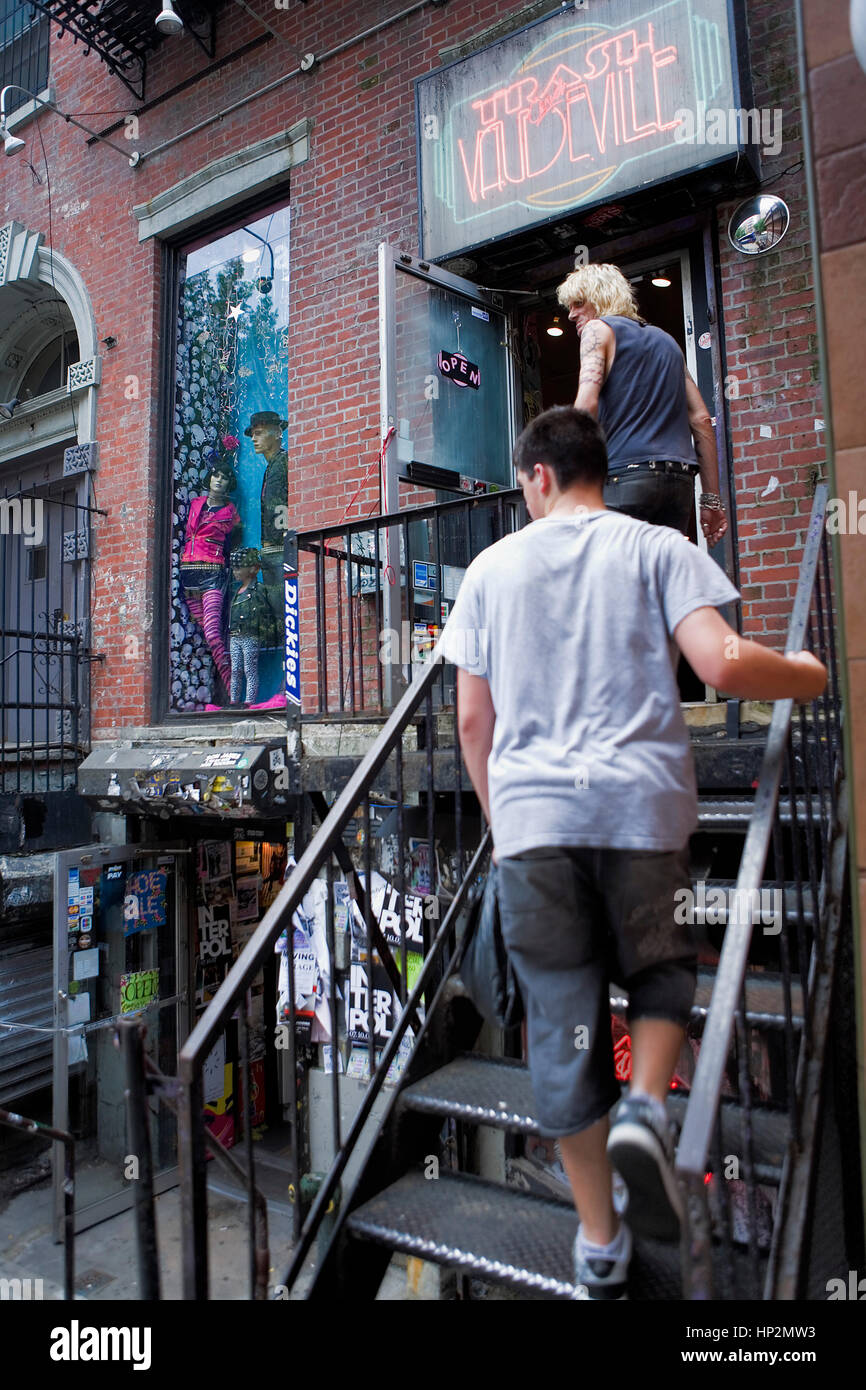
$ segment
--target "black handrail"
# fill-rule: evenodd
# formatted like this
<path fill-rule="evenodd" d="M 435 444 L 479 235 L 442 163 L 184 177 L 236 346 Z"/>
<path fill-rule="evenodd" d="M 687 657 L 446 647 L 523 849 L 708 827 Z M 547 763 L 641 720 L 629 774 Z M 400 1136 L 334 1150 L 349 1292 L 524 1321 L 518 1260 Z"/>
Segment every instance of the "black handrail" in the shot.
<path fill-rule="evenodd" d="M 426 700 L 439 674 L 441 656 L 434 650 L 428 666 L 406 692 L 324 820 L 313 842 L 309 845 L 178 1054 L 178 1146 L 182 1208 L 192 1215 L 183 1228 L 183 1285 L 185 1298 L 207 1299 L 208 1279 L 206 1225 L 206 1181 L 203 1158 L 204 1132 L 202 1074 L 204 1062 L 260 969 L 272 954 L 275 943 L 283 930 L 292 931 L 292 918 L 321 869 L 329 862 L 333 850 L 358 805 L 363 803 L 374 780 L 395 749 L 422 701 Z M 296 1077 L 294 1049 L 294 970 L 288 969 L 290 1014 L 289 1037 L 289 1066 L 292 1078 Z M 400 1018 L 408 1021 L 423 990 L 415 987 Z M 366 903 L 369 907 L 369 875 L 365 878 Z M 372 1002 L 372 977 L 368 993 Z M 296 1174 L 296 1197 L 300 1197 Z"/>
<path fill-rule="evenodd" d="M 745 1141 L 743 1164 L 749 1210 L 750 1262 L 755 1283 L 758 1279 L 755 1209 L 755 1177 L 751 1126 L 752 1086 L 746 1059 L 744 983 L 753 929 L 753 907 L 762 886 L 770 844 L 774 846 L 775 878 L 785 884 L 779 790 L 787 773 L 790 835 L 797 901 L 796 950 L 805 1006 L 799 1056 L 795 1062 L 792 1019 L 790 945 L 783 890 L 780 944 L 784 996 L 789 1118 L 793 1144 L 802 1142 L 802 1079 L 805 1057 L 823 1049 L 827 1018 L 816 1017 L 815 1002 L 810 997 L 818 956 L 832 975 L 833 953 L 838 926 L 838 902 L 845 845 L 841 716 L 825 524 L 828 489 L 823 483 L 816 490 L 785 648 L 786 654 L 817 644 L 830 674 L 827 694 L 812 703 L 811 723 L 800 706 L 797 749 L 793 742 L 791 698 L 775 703 L 711 1001 L 677 1151 L 676 1168 L 689 1193 L 689 1222 L 683 1245 L 683 1283 L 695 1298 L 712 1297 L 712 1227 L 706 1185 L 708 1167 L 721 1179 L 714 1151 L 724 1077 L 732 1042 L 735 1037 Z M 812 914 L 811 941 L 807 940 L 801 838 L 805 838 Z M 789 1162 L 784 1171 L 774 1230 L 774 1249 L 781 1237 Z M 821 811 L 816 826 L 814 814 L 816 799 Z"/>

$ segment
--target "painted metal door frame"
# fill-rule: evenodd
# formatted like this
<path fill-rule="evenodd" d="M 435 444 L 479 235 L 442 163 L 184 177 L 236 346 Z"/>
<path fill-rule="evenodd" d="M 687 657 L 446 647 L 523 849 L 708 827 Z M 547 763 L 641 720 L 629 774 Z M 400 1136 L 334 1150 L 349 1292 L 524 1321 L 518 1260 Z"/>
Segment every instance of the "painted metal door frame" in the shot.
<path fill-rule="evenodd" d="M 503 301 L 504 295 L 490 291 L 383 241 L 378 247 L 379 289 L 380 421 L 380 437 L 383 449 L 383 503 L 385 515 L 399 510 L 399 462 L 396 444 L 397 418 L 396 315 L 397 273 L 407 274 L 461 296 L 476 305 L 493 310 L 503 318 L 507 330 L 502 349 L 505 355 L 508 415 L 502 426 L 508 430 L 510 451 L 520 427 L 517 413 L 520 397 L 513 347 L 513 328 L 511 316 Z M 401 585 L 383 584 L 383 622 L 386 629 L 401 632 Z M 389 527 L 385 533 L 385 566 L 391 565 L 391 573 L 399 574 L 400 539 L 398 527 Z M 384 696 L 387 706 L 392 707 L 400 676 L 400 663 L 386 665 L 384 671 Z"/>
<path fill-rule="evenodd" d="M 69 869 L 78 865 L 89 867 L 111 863 L 128 864 L 136 859 L 175 859 L 174 934 L 177 991 L 150 1010 L 142 1011 L 144 1016 L 169 1008 L 174 1008 L 178 1052 L 189 1031 L 189 966 L 188 919 L 183 857 L 189 850 L 184 846 L 110 845 L 96 844 L 56 853 L 54 870 L 54 942 L 53 963 L 54 985 L 53 1123 L 56 1129 L 67 1130 L 69 1115 L 69 1069 L 67 884 Z M 81 1231 L 132 1207 L 134 1196 L 131 1186 L 75 1212 L 75 1232 Z M 64 1201 L 64 1157 L 62 1145 L 54 1143 L 52 1163 L 54 1214 L 54 1237 L 57 1244 L 63 1240 Z M 154 1192 L 159 1193 L 179 1184 L 179 1172 L 176 1166 L 154 1176 Z M 119 1014 L 78 1026 L 83 1036 L 114 1025 L 123 1015 Z"/>

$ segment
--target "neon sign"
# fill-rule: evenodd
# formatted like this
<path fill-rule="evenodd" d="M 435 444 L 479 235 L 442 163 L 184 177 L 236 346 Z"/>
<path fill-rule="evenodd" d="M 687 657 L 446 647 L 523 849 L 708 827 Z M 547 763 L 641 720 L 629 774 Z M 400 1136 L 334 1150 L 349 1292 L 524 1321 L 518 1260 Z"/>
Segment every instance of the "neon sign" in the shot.
<path fill-rule="evenodd" d="M 417 81 L 423 255 L 441 257 L 548 219 L 558 212 L 598 203 L 727 156 L 738 149 L 737 132 L 710 152 L 682 133 L 695 128 L 694 111 L 738 106 L 738 87 L 726 0 L 606 0 L 597 15 L 568 9 L 529 27 L 492 47 Z"/>

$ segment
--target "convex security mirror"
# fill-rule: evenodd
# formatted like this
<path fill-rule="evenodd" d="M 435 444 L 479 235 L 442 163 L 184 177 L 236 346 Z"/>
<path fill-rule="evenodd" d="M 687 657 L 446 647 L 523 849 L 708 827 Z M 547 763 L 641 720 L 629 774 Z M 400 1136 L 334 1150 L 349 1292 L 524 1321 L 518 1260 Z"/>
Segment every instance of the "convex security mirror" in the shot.
<path fill-rule="evenodd" d="M 728 224 L 728 234 L 731 244 L 744 254 L 759 255 L 773 248 L 781 241 L 789 227 L 790 215 L 787 206 L 781 198 L 772 194 L 759 194 L 743 202 L 735 211 Z"/>

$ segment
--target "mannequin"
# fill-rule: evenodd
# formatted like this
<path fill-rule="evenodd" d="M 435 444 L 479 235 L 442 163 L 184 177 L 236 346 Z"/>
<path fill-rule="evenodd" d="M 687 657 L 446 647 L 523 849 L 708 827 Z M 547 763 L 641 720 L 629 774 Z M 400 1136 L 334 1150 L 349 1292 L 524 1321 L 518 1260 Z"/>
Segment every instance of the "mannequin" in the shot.
<path fill-rule="evenodd" d="M 208 493 L 194 499 L 190 507 L 180 567 L 180 575 L 190 616 L 203 628 L 206 641 L 221 680 L 228 692 L 231 676 L 231 664 L 222 637 L 223 603 L 228 580 L 227 558 L 233 533 L 240 527 L 241 519 L 228 494 L 237 490 L 237 475 L 227 462 L 216 462 L 207 479 Z"/>
<path fill-rule="evenodd" d="M 283 546 L 288 498 L 288 458 L 282 443 L 282 435 L 289 423 L 272 409 L 253 413 L 244 434 L 252 440 L 254 451 L 265 460 L 266 466 L 262 481 L 261 502 L 261 570 L 268 599 L 274 612 L 282 611 L 282 595 L 283 575 L 282 568 Z"/>
<path fill-rule="evenodd" d="M 231 604 L 229 622 L 229 639 L 231 662 L 231 679 L 230 700 L 233 705 L 239 703 L 242 683 L 246 682 L 245 701 L 249 706 L 258 700 L 258 668 L 259 652 L 262 647 L 274 646 L 276 639 L 276 621 L 268 600 L 264 584 L 259 583 L 257 578 L 261 561 L 260 553 L 254 548 L 245 548 L 232 553 L 231 566 L 236 585 Z"/>

